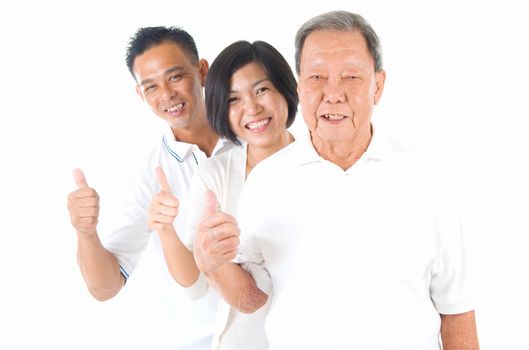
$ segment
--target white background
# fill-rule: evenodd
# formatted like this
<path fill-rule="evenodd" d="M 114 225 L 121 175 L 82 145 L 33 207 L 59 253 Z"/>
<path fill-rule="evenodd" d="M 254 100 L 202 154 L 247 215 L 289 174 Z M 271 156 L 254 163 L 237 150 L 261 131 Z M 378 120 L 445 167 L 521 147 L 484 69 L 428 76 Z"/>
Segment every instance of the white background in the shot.
<path fill-rule="evenodd" d="M 407 1 L 320 1 L 298 5 L 285 1 L 254 2 L 154 1 L 111 2 L 21 1 L 0 5 L 0 163 L 1 242 L 0 247 L 0 349 L 58 348 L 79 349 L 171 348 L 171 337 L 178 337 L 178 331 L 171 329 L 168 313 L 157 293 L 155 256 L 148 251 L 138 270 L 118 297 L 102 304 L 93 300 L 86 290 L 76 264 L 76 241 L 66 208 L 66 196 L 74 188 L 71 169 L 81 167 L 102 198 L 101 230 L 111 225 L 117 200 L 126 195 L 123 187 L 131 170 L 158 136 L 161 125 L 134 93 L 134 83 L 123 62 L 128 37 L 141 25 L 180 25 L 195 37 L 200 55 L 211 62 L 220 50 L 237 39 L 265 40 L 277 47 L 293 65 L 293 38 L 298 27 L 307 19 L 322 12 L 342 8 L 362 14 L 373 26 L 382 40 L 387 81 L 385 92 L 375 117 L 392 131 L 393 136 L 431 158 L 458 194 L 469 239 L 478 295 L 477 318 L 482 349 L 527 349 L 529 296 L 527 239 L 529 202 L 527 117 L 528 43 L 529 28 L 522 5 L 508 1 L 445 2 Z"/>

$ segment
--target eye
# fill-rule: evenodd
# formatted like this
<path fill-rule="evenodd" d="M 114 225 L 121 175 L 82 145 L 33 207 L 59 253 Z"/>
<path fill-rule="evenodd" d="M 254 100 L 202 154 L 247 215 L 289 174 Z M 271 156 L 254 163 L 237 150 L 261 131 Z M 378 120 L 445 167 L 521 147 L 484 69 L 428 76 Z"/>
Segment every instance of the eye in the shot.
<path fill-rule="evenodd" d="M 322 76 L 318 74 L 313 74 L 315 75 L 311 75 L 310 78 L 310 79 L 315 80 L 321 80 L 322 78 Z"/>
<path fill-rule="evenodd" d="M 239 99 L 237 97 L 233 96 L 231 97 L 229 97 L 227 102 L 228 102 L 229 105 L 235 104 Z"/>
<path fill-rule="evenodd" d="M 344 80 L 349 80 L 351 81 L 359 79 L 359 77 L 354 75 L 348 75 L 344 77 Z"/>
<path fill-rule="evenodd" d="M 180 80 L 181 80 L 182 76 L 181 74 L 175 74 L 177 75 L 173 75 L 169 77 L 169 81 L 172 82 L 176 82 Z"/>
<path fill-rule="evenodd" d="M 259 95 L 263 94 L 264 93 L 270 89 L 267 87 L 261 87 L 257 89 L 256 94 Z"/>
<path fill-rule="evenodd" d="M 155 85 L 149 85 L 144 87 L 144 92 L 149 92 L 154 90 L 155 89 Z"/>

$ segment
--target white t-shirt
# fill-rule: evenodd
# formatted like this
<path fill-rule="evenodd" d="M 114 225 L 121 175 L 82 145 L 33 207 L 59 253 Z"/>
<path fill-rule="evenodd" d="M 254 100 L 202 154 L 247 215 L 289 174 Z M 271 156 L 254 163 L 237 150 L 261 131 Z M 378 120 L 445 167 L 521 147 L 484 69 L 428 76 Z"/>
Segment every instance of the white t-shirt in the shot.
<path fill-rule="evenodd" d="M 266 330 L 271 349 L 397 349 L 408 350 L 439 349 L 440 314 L 455 314 L 469 311 L 473 309 L 467 285 L 463 238 L 457 218 L 450 213 L 436 190 L 436 186 L 417 160 L 376 132 L 366 152 L 351 168 L 345 171 L 317 154 L 308 138 L 296 142 L 258 164 L 249 175 L 239 201 L 238 219 L 241 232 L 241 247 L 246 261 L 252 263 L 250 270 L 260 288 L 267 293 L 273 289 L 274 296 L 266 324 Z M 262 270 L 265 265 L 269 275 Z"/>
<path fill-rule="evenodd" d="M 184 243 L 192 250 L 198 224 L 202 220 L 205 207 L 205 198 L 204 194 L 208 188 L 215 192 L 220 210 L 236 217 L 238 199 L 244 185 L 246 174 L 246 158 L 247 144 L 238 147 L 234 147 L 224 153 L 201 162 L 192 181 L 188 195 L 188 208 Z M 263 350 L 268 349 L 268 343 L 264 330 L 264 320 L 268 311 L 269 302 L 257 311 L 251 314 L 244 314 L 231 307 L 225 301 L 220 300 L 216 328 L 214 336 L 212 349 L 241 350 L 251 349 L 256 350 Z M 192 299 L 199 297 L 207 290 L 207 280 L 202 276 L 196 284 L 187 289 Z"/>
<path fill-rule="evenodd" d="M 163 258 L 163 251 L 158 235 L 147 227 L 148 215 L 148 210 L 154 195 L 161 191 L 154 169 L 160 165 L 165 173 L 173 193 L 179 201 L 179 213 L 174 223 L 176 231 L 182 239 L 187 208 L 186 198 L 192 176 L 199 162 L 207 159 L 207 155 L 195 145 L 176 141 L 171 129 L 167 127 L 160 143 L 153 148 L 139 178 L 131 182 L 131 197 L 126 200 L 116 229 L 109 234 L 102 237 L 103 245 L 118 258 L 122 274 L 127 278 L 133 272 L 152 236 L 157 251 Z M 176 338 L 180 339 L 182 344 L 188 344 L 186 348 L 201 350 L 209 349 L 209 344 L 193 347 L 194 342 L 204 344 L 203 339 L 211 336 L 219 298 L 218 294 L 213 291 L 204 298 L 198 301 L 192 302 L 184 298 L 190 305 L 184 310 L 176 310 L 170 313 L 181 319 L 185 319 L 186 331 L 175 330 Z M 220 139 L 212 154 L 219 154 L 234 146 L 230 141 Z M 167 277 L 172 279 L 165 264 L 163 264 Z"/>

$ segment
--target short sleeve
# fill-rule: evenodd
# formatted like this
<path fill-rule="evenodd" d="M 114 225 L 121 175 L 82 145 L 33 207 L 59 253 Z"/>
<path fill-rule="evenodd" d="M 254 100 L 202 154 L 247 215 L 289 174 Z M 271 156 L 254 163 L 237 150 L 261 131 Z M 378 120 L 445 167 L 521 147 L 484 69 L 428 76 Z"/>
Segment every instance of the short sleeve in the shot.
<path fill-rule="evenodd" d="M 188 298 L 192 300 L 196 300 L 207 294 L 209 287 L 209 283 L 207 279 L 201 271 L 197 280 L 193 285 L 186 287 L 183 288 L 185 293 L 188 297 Z"/>
<path fill-rule="evenodd" d="M 469 282 L 467 258 L 464 235 L 459 218 L 452 213 L 445 213 L 438 215 L 435 219 L 435 226 L 438 244 L 437 249 L 437 260 L 432 275 L 430 290 L 432 300 L 437 309 L 440 314 L 456 314 L 466 312 L 474 309 L 472 289 Z"/>
<path fill-rule="evenodd" d="M 186 200 L 187 210 L 185 220 L 185 228 L 183 234 L 181 235 L 183 244 L 191 251 L 193 251 L 194 242 L 199 224 L 203 217 L 205 205 L 205 193 L 208 188 L 200 174 L 200 170 L 196 170 L 192 178 Z M 191 300 L 195 300 L 207 294 L 209 287 L 209 282 L 201 271 L 196 282 L 191 286 L 184 288 L 185 293 Z"/>
<path fill-rule="evenodd" d="M 205 192 L 209 189 L 200 174 L 200 170 L 196 170 L 192 178 L 187 196 L 187 200 L 186 202 L 187 208 L 185 229 L 182 236 L 182 241 L 191 252 L 193 249 L 194 242 L 198 227 L 202 219 L 205 208 Z"/>
<path fill-rule="evenodd" d="M 132 197 L 121 203 L 121 210 L 116 213 L 113 226 L 109 234 L 104 234 L 101 239 L 104 247 L 116 256 L 120 265 L 121 273 L 127 278 L 133 272 L 139 261 L 150 240 L 152 231 L 147 228 L 147 214 L 148 206 L 152 197 L 153 190 L 151 185 L 145 176 L 141 179 L 136 178 L 133 182 L 129 182 L 128 187 Z"/>

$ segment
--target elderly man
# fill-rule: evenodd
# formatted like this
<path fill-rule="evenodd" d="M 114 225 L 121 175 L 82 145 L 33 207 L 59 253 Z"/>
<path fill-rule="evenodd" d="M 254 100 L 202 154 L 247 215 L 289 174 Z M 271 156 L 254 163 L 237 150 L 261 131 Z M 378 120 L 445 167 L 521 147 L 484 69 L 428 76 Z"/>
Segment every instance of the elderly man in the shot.
<path fill-rule="evenodd" d="M 222 249 L 230 250 L 237 241 L 228 238 L 238 236 L 238 231 L 229 232 L 216 224 L 234 227 L 234 219 L 217 212 L 206 219 L 198 237 L 200 248 L 194 253 L 199 265 L 230 303 L 248 312 L 258 309 L 271 294 L 273 300 L 266 326 L 271 349 L 441 349 L 478 349 L 473 306 L 466 283 L 463 239 L 455 215 L 450 214 L 427 173 L 413 156 L 386 138 L 371 122 L 372 111 L 382 96 L 385 80 L 379 43 L 376 33 L 360 15 L 340 11 L 323 14 L 308 21 L 299 30 L 296 37 L 296 67 L 299 77 L 298 89 L 303 116 L 311 136 L 297 141 L 260 164 L 248 178 L 240 200 L 238 218 L 241 235 L 240 260 L 242 266 L 222 260 Z"/>

